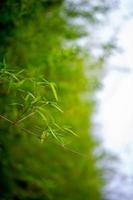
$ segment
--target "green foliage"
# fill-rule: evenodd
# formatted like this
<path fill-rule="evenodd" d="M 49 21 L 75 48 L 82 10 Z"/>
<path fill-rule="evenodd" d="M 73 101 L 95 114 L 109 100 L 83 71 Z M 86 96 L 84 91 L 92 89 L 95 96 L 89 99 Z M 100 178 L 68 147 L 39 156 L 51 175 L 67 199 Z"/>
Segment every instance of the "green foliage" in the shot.
<path fill-rule="evenodd" d="M 91 133 L 92 123 L 92 115 L 95 105 L 93 98 L 94 93 L 99 84 L 96 76 L 89 75 L 87 78 L 85 72 L 86 58 L 89 65 L 89 72 L 92 72 L 94 68 L 101 69 L 103 63 L 95 62 L 92 56 L 87 52 L 88 59 L 80 47 L 75 47 L 77 44 L 71 45 L 71 41 L 75 41 L 85 35 L 87 35 L 82 23 L 75 23 L 75 19 L 83 18 L 92 23 L 98 22 L 96 14 L 107 10 L 108 6 L 97 0 L 97 7 L 89 1 L 83 1 L 76 3 L 69 1 L 57 0 L 45 1 L 41 0 L 37 1 L 33 0 L 28 1 L 6 0 L 1 2 L 0 13 L 0 26 L 3 30 L 0 34 L 0 52 L 1 56 L 0 75 L 0 128 L 1 132 L 0 137 L 0 153 L 1 159 L 0 166 L 2 174 L 0 187 L 1 199 L 8 200 L 16 199 L 21 200 L 34 199 L 39 200 L 82 200 L 101 200 L 103 183 L 102 172 L 97 166 L 97 157 L 92 154 L 97 144 Z M 85 94 L 91 98 L 86 101 Z M 86 10 L 82 9 L 87 5 Z M 37 138 L 41 139 L 38 142 Z"/>
<path fill-rule="evenodd" d="M 8 119 L 8 111 L 6 117 L 1 115 L 0 116 L 3 120 L 10 122 L 12 126 L 16 125 L 18 129 L 26 132 L 30 134 L 35 135 L 42 140 L 41 141 L 41 142 L 50 135 L 54 137 L 57 141 L 61 142 L 57 135 L 56 134 L 57 131 L 61 130 L 62 132 L 66 131 L 74 135 L 76 135 L 73 131 L 67 128 L 60 127 L 55 121 L 52 115 L 48 115 L 49 111 L 47 107 L 50 106 L 57 109 L 58 111 L 63 112 L 56 102 L 47 99 L 47 98 L 45 94 L 46 92 L 47 94 L 46 87 L 51 88 L 51 90 L 56 101 L 58 101 L 58 98 L 57 93 L 55 87 L 55 83 L 51 82 L 49 82 L 45 79 L 42 77 L 37 78 L 31 77 L 29 77 L 26 73 L 26 71 L 24 75 L 24 70 L 23 70 L 16 72 L 15 70 L 9 69 L 7 67 L 5 63 L 1 64 L 0 75 L 0 82 L 2 87 L 4 87 L 5 92 L 10 100 L 9 104 L 7 106 L 6 104 L 7 110 L 12 110 L 10 111 L 11 115 L 13 112 L 12 111 L 16 110 L 15 116 L 12 115 L 12 119 Z M 28 123 L 32 123 L 34 121 L 36 122 L 35 126 L 40 130 L 36 133 L 27 129 L 26 128 L 26 122 L 25 122 L 28 118 Z M 42 118 L 38 121 L 37 119 L 38 115 Z M 16 111 L 18 110 L 19 112 Z"/>

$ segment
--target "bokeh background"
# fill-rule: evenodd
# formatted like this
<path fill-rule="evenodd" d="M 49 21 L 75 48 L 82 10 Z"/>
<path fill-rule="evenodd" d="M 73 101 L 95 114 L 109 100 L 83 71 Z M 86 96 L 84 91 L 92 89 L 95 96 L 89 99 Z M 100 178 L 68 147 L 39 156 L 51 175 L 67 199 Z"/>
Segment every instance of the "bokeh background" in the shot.
<path fill-rule="evenodd" d="M 0 186 L 0 199 L 5 200 L 103 200 L 132 199 L 132 125 L 132 34 L 133 30 L 132 11 L 132 4 L 131 0 L 112 1 L 102 0 L 77 0 L 73 1 L 69 0 L 1 0 L 0 3 L 0 169 L 1 173 Z"/>

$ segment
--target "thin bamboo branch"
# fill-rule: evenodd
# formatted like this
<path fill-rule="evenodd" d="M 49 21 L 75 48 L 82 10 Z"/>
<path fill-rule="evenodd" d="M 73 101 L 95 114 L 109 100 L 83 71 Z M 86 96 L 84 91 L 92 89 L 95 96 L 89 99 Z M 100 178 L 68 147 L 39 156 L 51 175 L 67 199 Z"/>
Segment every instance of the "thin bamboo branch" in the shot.
<path fill-rule="evenodd" d="M 14 121 L 11 120 L 4 116 L 0 115 L 0 119 L 1 118 L 11 123 L 12 124 L 14 124 Z"/>
<path fill-rule="evenodd" d="M 30 117 L 36 113 L 34 112 L 31 113 L 19 120 L 14 123 L 17 124 L 23 121 L 29 117 Z"/>

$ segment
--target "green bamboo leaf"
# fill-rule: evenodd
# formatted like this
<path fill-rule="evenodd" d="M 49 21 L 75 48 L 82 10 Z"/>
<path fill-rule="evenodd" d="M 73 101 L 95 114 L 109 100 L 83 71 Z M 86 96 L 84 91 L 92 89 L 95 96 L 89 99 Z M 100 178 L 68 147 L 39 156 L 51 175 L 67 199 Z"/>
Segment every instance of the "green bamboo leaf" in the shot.
<path fill-rule="evenodd" d="M 55 139 L 59 141 L 59 140 L 54 132 L 50 126 L 48 126 L 48 128 L 50 132 Z"/>
<path fill-rule="evenodd" d="M 74 135 L 74 136 L 79 137 L 75 132 L 70 129 L 65 127 L 64 130 L 65 130 L 69 132 Z"/>
<path fill-rule="evenodd" d="M 34 99 L 35 99 L 35 96 L 30 92 L 28 92 L 29 95 Z"/>
<path fill-rule="evenodd" d="M 28 92 L 28 93 L 24 99 L 26 100 L 24 101 L 28 101 L 30 96 L 31 97 L 33 97 L 31 98 L 36 99 L 34 95 L 30 92 Z"/>
<path fill-rule="evenodd" d="M 19 79 L 15 76 L 16 75 L 7 71 L 5 73 L 9 75 L 16 80 L 19 81 Z"/>
<path fill-rule="evenodd" d="M 45 122 L 47 122 L 47 118 L 45 116 L 41 111 L 37 110 L 37 112 L 42 118 Z"/>
<path fill-rule="evenodd" d="M 22 86 L 25 81 L 26 80 L 22 80 L 17 83 L 19 88 L 21 86 Z"/>
<path fill-rule="evenodd" d="M 49 85 L 49 82 L 45 79 L 43 77 L 42 81 L 43 79 L 43 83 L 46 83 L 44 84 Z"/>
<path fill-rule="evenodd" d="M 55 87 L 55 83 L 51 82 L 50 81 L 50 85 L 53 93 L 56 100 L 57 102 L 58 100 L 58 98 L 57 93 Z"/>
<path fill-rule="evenodd" d="M 19 123 L 32 116 L 36 113 L 34 112 L 31 113 L 25 116 L 21 119 L 16 122 Z"/>
<path fill-rule="evenodd" d="M 28 93 L 24 99 L 25 101 L 29 101 L 28 100 L 30 96 Z"/>
<path fill-rule="evenodd" d="M 19 103 L 14 103 L 16 102 L 10 104 L 8 105 L 15 106 L 19 106 L 24 107 L 24 105 Z"/>
<path fill-rule="evenodd" d="M 54 125 L 60 130 L 64 131 L 62 127 L 60 127 L 57 123 L 53 122 Z"/>
<path fill-rule="evenodd" d="M 41 96 L 37 97 L 33 100 L 35 101 L 32 101 L 32 105 L 33 104 L 40 102 L 41 97 L 39 97 Z"/>
<path fill-rule="evenodd" d="M 51 102 L 50 104 L 58 110 L 63 113 L 63 110 L 56 104 Z"/>
<path fill-rule="evenodd" d="M 20 71 L 16 74 L 18 75 L 24 72 L 24 68 L 23 70 Z"/>
<path fill-rule="evenodd" d="M 45 112 L 46 110 L 42 107 L 38 107 L 38 108 L 41 112 Z"/>

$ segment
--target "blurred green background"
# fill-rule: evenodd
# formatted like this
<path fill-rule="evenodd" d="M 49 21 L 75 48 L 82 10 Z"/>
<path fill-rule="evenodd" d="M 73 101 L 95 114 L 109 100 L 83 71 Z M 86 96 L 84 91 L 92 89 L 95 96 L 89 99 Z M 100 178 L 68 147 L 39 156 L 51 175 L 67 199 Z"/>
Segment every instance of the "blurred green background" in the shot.
<path fill-rule="evenodd" d="M 87 0 L 80 1 L 60 0 L 0 0 L 0 60 L 1 64 L 0 95 L 0 162 L 1 175 L 0 182 L 0 199 L 5 200 L 102 200 L 102 191 L 104 184 L 103 172 L 96 162 L 101 158 L 94 154 L 94 150 L 99 144 L 92 134 L 92 117 L 95 107 L 94 93 L 100 85 L 97 75 L 93 71 L 101 71 L 104 61 L 104 57 L 95 60 L 89 51 L 78 45 L 78 40 L 87 36 L 91 38 L 91 36 L 100 22 L 99 16 L 103 16 L 107 13 L 111 6 L 105 1 L 98 0 L 94 2 Z M 28 117 L 21 123 L 14 126 L 13 122 L 23 114 L 30 114 L 30 110 L 38 107 L 43 110 L 42 117 L 38 115 Z M 45 102 L 53 102 L 52 107 L 48 105 L 41 107 L 42 100 Z M 50 127 L 48 134 L 41 135 L 44 126 L 47 131 L 47 126 Z M 45 87 L 36 85 L 44 79 Z M 43 144 L 38 138 L 48 136 L 47 140 L 43 139 Z M 70 129 L 66 132 L 61 128 L 65 126 Z M 56 122 L 56 132 L 53 126 L 54 119 Z M 23 94 L 23 90 L 27 92 L 27 95 Z M 44 122 L 45 115 L 48 122 Z M 63 109 L 63 113 L 58 110 Z M 35 107 L 31 108 L 32 103 Z M 76 132 L 78 137 L 74 136 Z M 25 106 L 27 110 L 24 112 Z M 88 34 L 88 27 L 90 30 Z M 47 87 L 47 80 L 49 82 Z"/>

